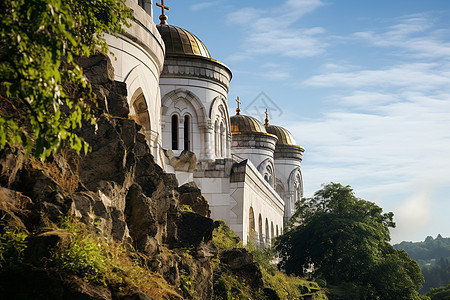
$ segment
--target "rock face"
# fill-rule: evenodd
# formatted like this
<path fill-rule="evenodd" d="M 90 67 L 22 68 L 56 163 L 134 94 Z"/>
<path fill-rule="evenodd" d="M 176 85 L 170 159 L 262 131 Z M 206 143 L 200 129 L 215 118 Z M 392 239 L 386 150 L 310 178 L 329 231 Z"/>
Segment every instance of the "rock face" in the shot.
<path fill-rule="evenodd" d="M 258 265 L 254 262 L 253 257 L 246 249 L 236 248 L 231 250 L 223 252 L 221 256 L 221 262 L 227 265 L 232 270 L 240 276 L 253 287 L 263 288 L 263 281 L 261 272 Z"/>
<path fill-rule="evenodd" d="M 90 144 L 93 150 L 86 155 L 79 156 L 68 149 L 42 163 L 25 157 L 20 153 L 10 153 L 7 149 L 0 152 L 0 215 L 8 215 L 30 234 L 28 260 L 36 267 L 41 266 L 46 257 L 57 244 L 70 242 L 68 237 L 59 232 L 47 232 L 43 229 L 49 221 L 57 222 L 60 217 L 71 215 L 81 219 L 84 223 L 93 225 L 105 236 L 135 247 L 140 252 L 145 263 L 177 287 L 187 297 L 194 293 L 198 299 L 211 299 L 213 295 L 211 260 L 217 253 L 212 241 L 213 222 L 210 218 L 209 206 L 196 186 L 188 185 L 178 188 L 178 183 L 174 175 L 166 174 L 154 161 L 143 137 L 139 132 L 140 126 L 128 118 L 128 106 L 125 87 L 123 83 L 113 81 L 113 70 L 108 59 L 102 55 L 78 60 L 98 97 L 98 108 L 94 112 L 97 125 L 84 124 L 78 133 Z M 53 283 L 69 299 L 117 299 L 106 287 L 94 287 L 84 282 L 73 281 L 71 286 Z M 120 299 L 152 299 L 141 292 L 124 296 Z M 183 288 L 183 281 L 186 276 L 192 279 L 190 292 Z M 194 212 L 180 210 L 180 204 L 191 206 Z M 191 250 L 189 256 L 182 250 L 187 248 Z"/>

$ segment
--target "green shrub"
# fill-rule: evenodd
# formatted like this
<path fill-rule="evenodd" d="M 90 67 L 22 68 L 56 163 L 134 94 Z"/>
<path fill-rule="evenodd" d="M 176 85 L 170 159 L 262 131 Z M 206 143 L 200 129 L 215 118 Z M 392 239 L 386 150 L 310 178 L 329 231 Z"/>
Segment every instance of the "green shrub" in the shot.
<path fill-rule="evenodd" d="M 3 269 L 15 267 L 21 263 L 23 259 L 25 249 L 27 248 L 27 243 L 26 239 L 29 235 L 12 221 L 12 219 L 8 219 L 4 215 L 0 220 L 0 268 Z"/>
<path fill-rule="evenodd" d="M 127 250 L 124 249 L 121 244 L 113 242 L 108 243 L 93 233 L 89 232 L 87 226 L 80 222 L 68 217 L 62 220 L 59 229 L 68 232 L 72 237 L 72 242 L 65 246 L 61 245 L 54 253 L 52 257 L 47 264 L 47 270 L 56 273 L 61 276 L 65 277 L 69 275 L 79 277 L 93 283 L 106 285 L 124 293 L 128 290 L 132 290 L 136 287 L 148 295 L 156 299 L 183 299 L 175 290 L 162 276 L 151 271 L 146 267 L 131 259 Z"/>
<path fill-rule="evenodd" d="M 239 237 L 229 228 L 223 220 L 216 220 L 215 223 L 215 228 L 213 232 L 213 241 L 217 248 L 219 253 L 228 250 L 235 248 L 243 248 L 243 244 Z"/>

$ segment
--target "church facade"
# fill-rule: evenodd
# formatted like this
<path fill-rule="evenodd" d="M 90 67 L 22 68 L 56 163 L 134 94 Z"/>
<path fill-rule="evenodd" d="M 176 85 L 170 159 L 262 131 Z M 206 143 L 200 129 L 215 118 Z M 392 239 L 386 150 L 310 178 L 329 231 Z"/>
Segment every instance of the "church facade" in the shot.
<path fill-rule="evenodd" d="M 227 97 L 233 73 L 226 65 L 214 59 L 203 42 L 186 29 L 167 24 L 164 10 L 168 8 L 163 4 L 156 4 L 163 9 L 158 26 L 153 21 L 153 4 L 151 0 L 127 0 L 126 4 L 133 10 L 134 16 L 130 27 L 117 37 L 105 36 L 113 55 L 111 59 L 115 70 L 115 80 L 126 83 L 130 110 L 130 116 L 139 124 L 156 162 L 167 172 L 175 174 L 180 184 L 195 182 L 209 203 L 212 219 L 222 219 L 247 243 L 250 237 L 260 246 L 270 245 L 271 239 L 282 233 L 284 226 L 294 211 L 294 203 L 302 197 L 303 187 L 301 164 L 304 149 L 297 145 L 287 129 L 269 124 L 267 117 L 264 124 L 255 118 L 241 114 L 238 100 L 238 109 L 230 116 Z"/>

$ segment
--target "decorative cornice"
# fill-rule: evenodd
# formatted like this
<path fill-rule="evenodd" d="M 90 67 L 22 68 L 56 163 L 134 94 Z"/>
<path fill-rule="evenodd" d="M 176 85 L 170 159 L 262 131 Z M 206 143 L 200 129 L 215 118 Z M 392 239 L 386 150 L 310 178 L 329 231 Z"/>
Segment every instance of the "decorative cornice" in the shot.
<path fill-rule="evenodd" d="M 177 77 L 198 78 L 211 80 L 219 84 L 228 92 L 229 90 L 229 85 L 232 75 L 230 70 L 223 64 L 214 60 L 196 56 L 175 56 L 171 55 L 166 57 L 163 70 L 161 77 Z"/>

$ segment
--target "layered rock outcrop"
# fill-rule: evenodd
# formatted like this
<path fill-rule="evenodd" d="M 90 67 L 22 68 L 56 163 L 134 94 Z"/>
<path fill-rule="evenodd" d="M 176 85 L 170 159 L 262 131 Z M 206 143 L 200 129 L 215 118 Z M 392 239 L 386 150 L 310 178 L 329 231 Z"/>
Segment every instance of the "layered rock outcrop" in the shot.
<path fill-rule="evenodd" d="M 91 145 L 91 151 L 85 155 L 78 155 L 70 150 L 65 150 L 43 163 L 26 157 L 20 152 L 13 153 L 7 149 L 0 153 L 0 213 L 10 218 L 29 234 L 29 262 L 38 268 L 52 247 L 69 239 L 55 232 L 46 232 L 46 225 L 68 215 L 78 218 L 84 223 L 92 226 L 99 234 L 123 243 L 138 252 L 143 263 L 162 275 L 169 283 L 178 288 L 180 293 L 186 296 L 193 292 L 199 299 L 212 299 L 212 271 L 210 260 L 217 252 L 212 242 L 213 221 L 209 218 L 209 207 L 196 186 L 179 187 L 175 176 L 164 172 L 154 161 L 145 142 L 144 136 L 139 133 L 140 126 L 128 117 L 128 107 L 124 83 L 113 81 L 113 70 L 108 59 L 101 54 L 87 59 L 80 59 L 80 64 L 91 83 L 99 103 L 94 112 L 96 125 L 86 124 L 77 132 Z M 105 287 L 93 290 L 87 283 L 74 281 L 69 284 L 54 284 L 56 289 L 68 288 L 72 294 L 85 295 L 70 299 L 117 299 L 113 292 Z M 182 274 L 192 278 L 191 291 L 183 291 Z M 149 299 L 138 293 L 123 296 L 122 299 Z M 180 194 L 183 205 L 191 205 L 193 211 L 182 211 L 180 204 Z M 185 249 L 190 249 L 189 255 L 185 255 Z"/>

